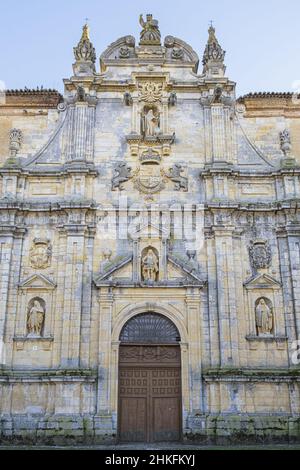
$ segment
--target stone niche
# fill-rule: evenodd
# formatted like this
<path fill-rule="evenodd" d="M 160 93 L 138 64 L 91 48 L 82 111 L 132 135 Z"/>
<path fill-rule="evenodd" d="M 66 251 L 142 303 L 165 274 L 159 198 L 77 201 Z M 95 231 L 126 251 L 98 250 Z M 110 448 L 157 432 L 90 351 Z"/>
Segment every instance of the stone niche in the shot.
<path fill-rule="evenodd" d="M 255 276 L 244 283 L 246 298 L 248 333 L 245 337 L 249 343 L 249 347 L 254 350 L 258 348 L 258 344 L 264 342 L 273 343 L 279 349 L 285 349 L 287 346 L 287 339 L 285 332 L 283 308 L 282 287 L 278 281 L 266 273 L 262 273 Z"/>
<path fill-rule="evenodd" d="M 36 351 L 43 350 L 45 351 L 50 350 L 53 341 L 54 321 L 54 314 L 53 310 L 54 304 L 54 293 L 57 285 L 51 280 L 41 274 L 36 274 L 31 276 L 27 279 L 20 283 L 19 288 L 17 316 L 15 329 L 16 333 L 14 339 L 16 350 L 22 350 L 26 347 Z"/>

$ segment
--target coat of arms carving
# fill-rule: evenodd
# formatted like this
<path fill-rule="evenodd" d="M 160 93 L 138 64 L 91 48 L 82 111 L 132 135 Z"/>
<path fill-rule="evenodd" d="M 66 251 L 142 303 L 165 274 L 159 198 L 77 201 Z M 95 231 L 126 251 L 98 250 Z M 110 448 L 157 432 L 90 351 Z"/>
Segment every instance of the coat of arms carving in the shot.
<path fill-rule="evenodd" d="M 135 178 L 135 187 L 142 192 L 149 194 L 157 192 L 161 190 L 165 187 L 165 176 L 164 172 L 159 165 L 155 164 L 145 164 L 140 166 L 139 170 Z"/>
<path fill-rule="evenodd" d="M 251 264 L 254 269 L 263 269 L 267 268 L 271 265 L 272 259 L 272 253 L 271 248 L 268 241 L 262 240 L 255 240 L 257 241 L 252 241 L 249 248 L 249 252 Z"/>
<path fill-rule="evenodd" d="M 34 238 L 32 246 L 30 250 L 30 264 L 32 268 L 39 269 L 46 269 L 51 265 L 52 249 L 50 241 L 45 239 Z"/>

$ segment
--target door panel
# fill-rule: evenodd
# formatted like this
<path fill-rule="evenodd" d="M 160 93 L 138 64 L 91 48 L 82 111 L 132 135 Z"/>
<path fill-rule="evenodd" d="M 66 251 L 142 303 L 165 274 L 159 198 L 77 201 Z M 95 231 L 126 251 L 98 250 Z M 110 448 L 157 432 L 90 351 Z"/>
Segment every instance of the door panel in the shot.
<path fill-rule="evenodd" d="M 147 408 L 147 402 L 146 398 L 137 398 L 131 397 L 129 398 L 122 398 L 120 402 L 121 413 L 120 418 L 120 440 L 127 442 L 145 442 L 147 439 L 147 422 L 146 418 Z"/>
<path fill-rule="evenodd" d="M 142 441 L 146 442 L 161 441 L 178 441 L 181 436 L 181 382 L 180 359 L 180 348 L 172 346 L 138 346 L 120 346 L 119 396 L 119 437 L 121 441 L 133 442 Z"/>
<path fill-rule="evenodd" d="M 159 442 L 166 441 L 173 441 L 179 440 L 180 436 L 180 417 L 179 413 L 180 407 L 179 398 L 154 398 L 153 401 L 154 424 L 153 433 L 153 441 Z"/>

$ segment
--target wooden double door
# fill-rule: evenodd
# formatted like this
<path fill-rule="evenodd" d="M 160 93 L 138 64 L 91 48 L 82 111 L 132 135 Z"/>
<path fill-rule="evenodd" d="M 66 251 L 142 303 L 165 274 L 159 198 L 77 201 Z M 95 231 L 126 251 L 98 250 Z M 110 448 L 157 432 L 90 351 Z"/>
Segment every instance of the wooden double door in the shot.
<path fill-rule="evenodd" d="M 119 423 L 118 428 L 119 440 L 123 442 L 149 442 L 178 441 L 181 437 L 181 372 L 180 347 L 171 345 L 121 345 L 119 359 Z"/>

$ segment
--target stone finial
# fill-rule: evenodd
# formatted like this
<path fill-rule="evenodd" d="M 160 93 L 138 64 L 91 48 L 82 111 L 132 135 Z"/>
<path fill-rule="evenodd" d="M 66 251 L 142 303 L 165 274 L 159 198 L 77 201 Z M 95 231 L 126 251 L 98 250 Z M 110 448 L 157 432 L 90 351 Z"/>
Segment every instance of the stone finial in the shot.
<path fill-rule="evenodd" d="M 18 129 L 14 128 L 10 130 L 10 143 L 9 147 L 10 151 L 10 157 L 15 158 L 20 149 L 23 139 L 22 131 Z"/>
<path fill-rule="evenodd" d="M 96 56 L 95 49 L 92 44 L 90 40 L 89 33 L 89 28 L 87 24 L 83 25 L 83 30 L 81 38 L 77 46 L 73 48 L 76 62 L 73 66 L 75 76 L 76 75 L 90 75 L 95 73 L 95 68 Z"/>
<path fill-rule="evenodd" d="M 208 30 L 209 36 L 208 40 L 203 57 L 203 73 L 207 76 L 214 76 L 218 78 L 224 76 L 226 68 L 224 64 L 224 60 L 226 52 L 223 50 L 218 41 L 215 34 L 215 29 L 212 25 Z"/>
<path fill-rule="evenodd" d="M 143 28 L 140 34 L 140 45 L 155 45 L 160 46 L 161 44 L 161 34 L 159 30 L 158 23 L 158 21 L 154 19 L 153 18 L 152 14 L 147 14 L 146 17 L 146 21 L 144 21 L 143 16 L 141 13 L 139 20 L 141 27 Z"/>
<path fill-rule="evenodd" d="M 289 130 L 286 129 L 281 132 L 280 133 L 280 145 L 281 149 L 285 156 L 286 157 L 288 157 L 290 153 L 291 149 L 291 139 Z"/>

